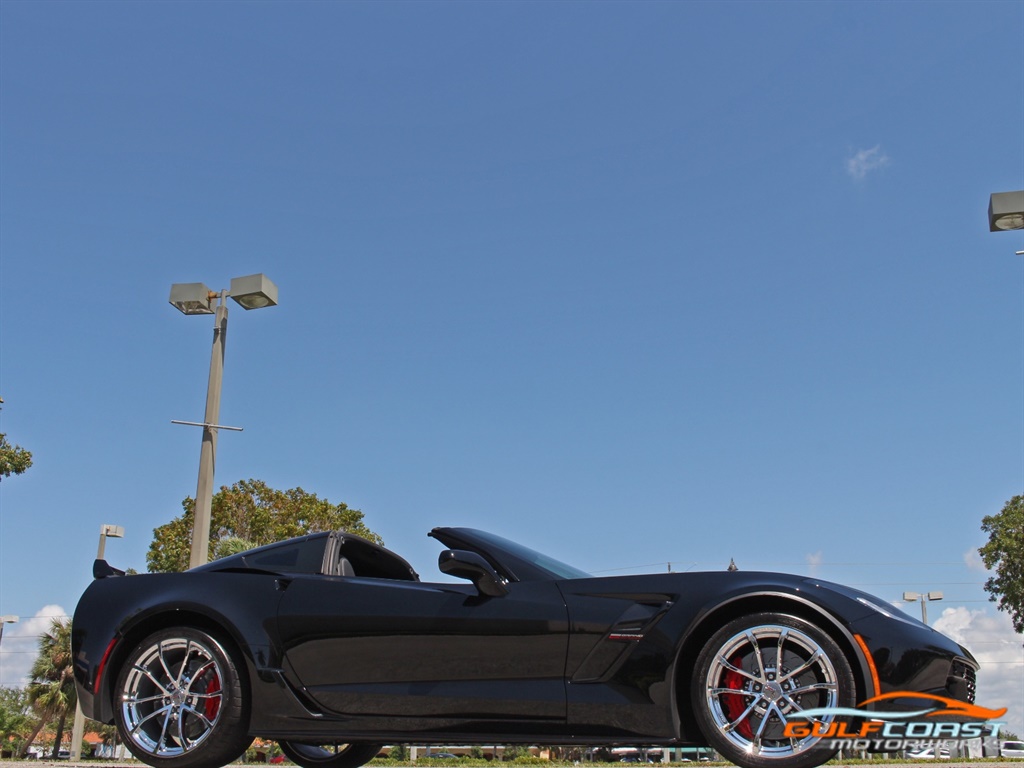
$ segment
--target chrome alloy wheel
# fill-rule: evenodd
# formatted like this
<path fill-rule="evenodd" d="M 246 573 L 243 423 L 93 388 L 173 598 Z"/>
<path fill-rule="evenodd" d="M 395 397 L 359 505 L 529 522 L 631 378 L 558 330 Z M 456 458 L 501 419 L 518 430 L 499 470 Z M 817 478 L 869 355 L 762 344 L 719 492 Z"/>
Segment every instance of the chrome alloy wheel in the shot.
<path fill-rule="evenodd" d="M 722 643 L 712 659 L 704 681 L 707 711 L 719 735 L 747 755 L 771 759 L 786 758 L 805 751 L 821 740 L 818 736 L 786 737 L 783 730 L 791 717 L 802 710 L 821 707 L 837 707 L 839 700 L 839 676 L 829 653 L 810 635 L 799 629 L 782 625 L 764 624 L 752 626 L 734 634 Z M 807 719 L 794 719 L 802 725 L 810 725 Z M 817 722 L 830 722 L 829 718 L 817 717 Z"/>
<path fill-rule="evenodd" d="M 121 718 L 128 736 L 136 748 L 154 756 L 164 758 L 184 755 L 198 746 L 214 731 L 221 716 L 224 672 L 213 649 L 195 639 L 171 636 L 161 638 L 136 652 L 121 688 Z"/>

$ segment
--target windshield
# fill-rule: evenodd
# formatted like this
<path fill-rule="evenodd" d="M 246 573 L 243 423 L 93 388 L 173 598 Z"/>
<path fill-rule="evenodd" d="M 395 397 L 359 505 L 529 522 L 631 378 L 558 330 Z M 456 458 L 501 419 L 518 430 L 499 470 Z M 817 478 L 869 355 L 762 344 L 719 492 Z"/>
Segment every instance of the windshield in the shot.
<path fill-rule="evenodd" d="M 502 537 L 478 530 L 473 530 L 474 535 L 481 540 L 493 545 L 496 549 L 503 550 L 517 558 L 547 572 L 555 578 L 564 579 L 590 578 L 591 574 L 544 554 Z"/>

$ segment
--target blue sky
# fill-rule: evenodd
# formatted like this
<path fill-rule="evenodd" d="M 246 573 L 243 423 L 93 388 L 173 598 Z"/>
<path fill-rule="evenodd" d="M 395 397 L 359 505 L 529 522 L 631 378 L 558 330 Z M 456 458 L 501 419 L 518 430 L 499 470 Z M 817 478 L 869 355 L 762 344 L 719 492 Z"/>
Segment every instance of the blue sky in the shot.
<path fill-rule="evenodd" d="M 893 601 L 905 590 L 943 590 L 929 617 L 984 660 L 979 704 L 1011 707 L 1010 724 L 1024 731 L 1023 641 L 980 589 L 986 575 L 970 553 L 984 542 L 979 520 L 1024 490 L 1024 259 L 1021 233 L 988 233 L 988 194 L 1024 188 L 1024 4 L 1017 2 L 849 3 L 530 3 L 0 2 L 0 13 L 0 391 L 5 401 L 0 430 L 35 453 L 35 467 L 0 486 L 0 612 L 23 616 L 4 632 L 0 685 L 19 682 L 45 615 L 70 612 L 87 583 L 101 523 L 124 525 L 127 538 L 107 544 L 112 562 L 141 569 L 152 534 L 195 490 L 200 433 L 170 419 L 202 420 L 212 319 L 181 316 L 167 302 L 170 283 L 200 281 L 220 290 L 234 277 L 264 271 L 280 288 L 280 307 L 251 313 L 231 307 L 221 422 L 246 428 L 220 437 L 216 482 L 253 477 L 363 509 L 367 523 L 426 576 L 437 574 L 433 525 L 473 525 L 521 540 L 592 571 L 741 568 L 785 570 L 855 584 Z"/>

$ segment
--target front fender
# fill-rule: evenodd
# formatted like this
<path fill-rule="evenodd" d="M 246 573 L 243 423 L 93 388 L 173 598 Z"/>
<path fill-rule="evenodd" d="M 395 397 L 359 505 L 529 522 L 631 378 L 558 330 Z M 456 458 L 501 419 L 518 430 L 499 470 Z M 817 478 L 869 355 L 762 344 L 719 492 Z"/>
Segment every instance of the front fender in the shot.
<path fill-rule="evenodd" d="M 259 573 L 185 573 L 177 574 L 151 574 L 97 579 L 87 589 L 76 608 L 72 628 L 72 650 L 75 679 L 84 715 L 101 722 L 112 722 L 112 693 L 121 665 L 128 654 L 144 637 L 160 629 L 177 626 L 195 626 L 220 635 L 233 646 L 253 673 L 276 666 L 276 616 L 280 593 L 277 576 Z"/>

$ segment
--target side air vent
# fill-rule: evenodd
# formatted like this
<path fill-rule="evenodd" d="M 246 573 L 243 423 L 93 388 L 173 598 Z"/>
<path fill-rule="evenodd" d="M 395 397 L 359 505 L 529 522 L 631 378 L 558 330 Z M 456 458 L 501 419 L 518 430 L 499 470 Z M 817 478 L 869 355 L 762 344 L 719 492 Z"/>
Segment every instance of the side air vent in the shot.
<path fill-rule="evenodd" d="M 963 660 L 957 659 L 952 662 L 949 676 L 947 680 L 947 690 L 957 698 L 965 699 L 970 703 L 975 703 L 976 687 L 976 674 L 975 667 Z"/>

